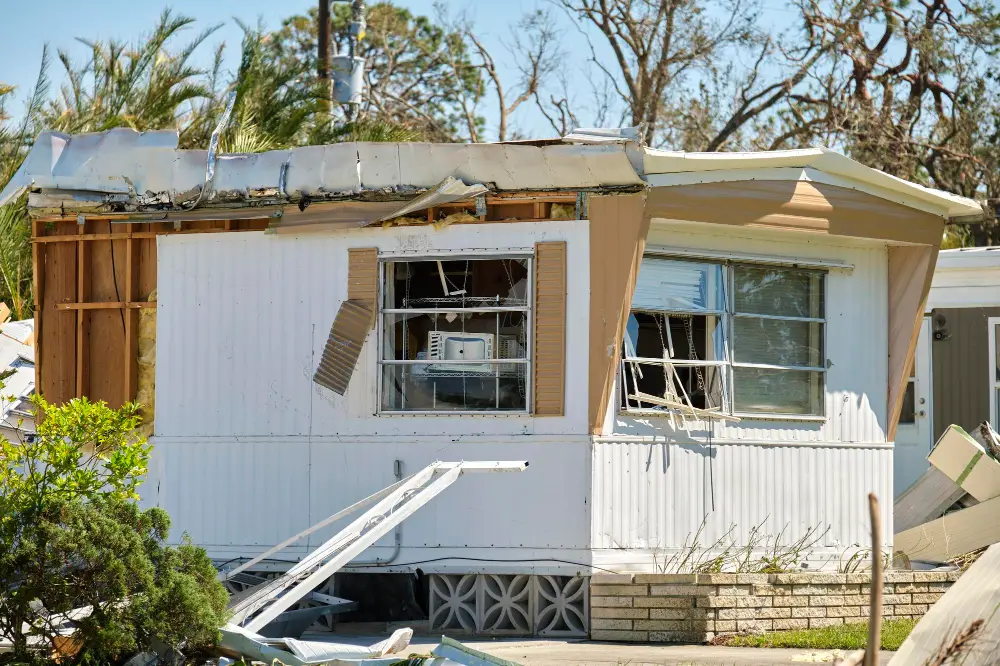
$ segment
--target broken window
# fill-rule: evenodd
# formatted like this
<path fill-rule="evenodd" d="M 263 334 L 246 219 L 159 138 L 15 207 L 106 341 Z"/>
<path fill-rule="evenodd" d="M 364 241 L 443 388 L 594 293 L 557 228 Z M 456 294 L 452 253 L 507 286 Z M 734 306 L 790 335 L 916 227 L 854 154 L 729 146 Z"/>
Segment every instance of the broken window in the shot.
<path fill-rule="evenodd" d="M 529 341 L 530 257 L 503 257 L 385 262 L 381 323 L 381 410 L 385 412 L 451 412 L 480 411 L 527 412 L 530 370 Z"/>
<path fill-rule="evenodd" d="M 665 410 L 700 417 L 720 417 L 733 414 L 817 415 L 823 414 L 825 365 L 824 272 L 762 265 L 646 257 L 642 262 L 624 338 L 621 374 L 621 406 L 627 410 Z"/>

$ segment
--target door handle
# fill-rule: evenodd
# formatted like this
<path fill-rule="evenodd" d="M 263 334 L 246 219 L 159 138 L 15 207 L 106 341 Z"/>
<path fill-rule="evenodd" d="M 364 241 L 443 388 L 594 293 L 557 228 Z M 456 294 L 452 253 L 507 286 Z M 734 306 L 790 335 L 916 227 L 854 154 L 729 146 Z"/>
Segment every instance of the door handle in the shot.
<path fill-rule="evenodd" d="M 917 414 L 918 416 L 922 417 L 926 416 L 926 412 L 924 410 L 920 410 Z"/>

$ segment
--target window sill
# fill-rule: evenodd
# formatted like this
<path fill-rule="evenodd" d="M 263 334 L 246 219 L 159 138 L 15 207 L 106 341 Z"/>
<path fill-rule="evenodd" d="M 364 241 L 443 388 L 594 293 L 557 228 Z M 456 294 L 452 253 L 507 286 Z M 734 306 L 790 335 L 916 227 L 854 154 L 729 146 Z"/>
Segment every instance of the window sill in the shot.
<path fill-rule="evenodd" d="M 533 416 L 527 412 L 482 411 L 382 411 L 376 413 L 376 416 L 383 417 L 437 417 L 460 416 L 472 416 L 500 418 L 520 418 Z"/>
<path fill-rule="evenodd" d="M 827 417 L 815 415 L 793 415 L 746 413 L 735 413 L 731 415 L 743 420 L 792 422 L 806 422 L 823 423 L 827 422 Z M 682 414 L 678 412 L 673 412 L 662 410 L 637 410 L 619 411 L 618 417 L 657 417 L 668 418 L 672 416 L 678 417 L 683 416 L 691 420 L 700 422 L 709 421 L 724 421 L 720 418 L 700 418 Z"/>
<path fill-rule="evenodd" d="M 733 415 L 738 417 L 743 420 L 789 421 L 816 422 L 822 423 L 827 421 L 827 417 L 819 415 L 796 415 L 749 413 L 734 413 Z"/>

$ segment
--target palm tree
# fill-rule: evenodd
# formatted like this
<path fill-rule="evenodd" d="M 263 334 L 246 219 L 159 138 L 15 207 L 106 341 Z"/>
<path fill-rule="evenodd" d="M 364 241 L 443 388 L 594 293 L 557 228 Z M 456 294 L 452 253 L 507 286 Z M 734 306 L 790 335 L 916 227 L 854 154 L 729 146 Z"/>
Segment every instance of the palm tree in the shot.
<path fill-rule="evenodd" d="M 90 57 L 81 65 L 76 65 L 65 51 L 59 51 L 59 59 L 63 66 L 67 80 L 56 100 L 52 101 L 45 111 L 44 120 L 48 127 L 71 133 L 101 131 L 117 127 L 130 127 L 137 130 L 180 128 L 189 122 L 197 101 L 212 97 L 213 92 L 206 84 L 206 71 L 189 64 L 193 53 L 220 25 L 206 28 L 178 51 L 169 51 L 167 45 L 180 33 L 195 22 L 192 18 L 174 15 L 165 9 L 151 34 L 131 45 L 115 40 L 104 42 L 79 39 L 92 50 Z"/>

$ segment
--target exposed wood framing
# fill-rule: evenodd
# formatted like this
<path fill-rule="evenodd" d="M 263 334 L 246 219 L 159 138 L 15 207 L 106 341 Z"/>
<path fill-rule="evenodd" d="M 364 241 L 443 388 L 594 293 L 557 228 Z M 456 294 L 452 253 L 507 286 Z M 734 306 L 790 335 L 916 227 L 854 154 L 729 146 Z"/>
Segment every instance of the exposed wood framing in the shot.
<path fill-rule="evenodd" d="M 48 401 L 58 404 L 82 395 L 116 406 L 135 399 L 137 389 L 138 321 L 140 308 L 156 308 L 156 302 L 147 300 L 156 287 L 156 238 L 161 235 L 176 234 L 233 232 L 266 229 L 268 220 L 229 220 L 184 222 L 175 230 L 173 222 L 121 222 L 119 218 L 86 218 L 81 225 L 75 217 L 52 221 L 32 220 L 35 300 L 36 386 Z"/>
<path fill-rule="evenodd" d="M 327 226 L 372 222 L 401 206 L 401 202 L 343 202 L 315 203 L 302 211 L 286 206 L 287 219 L 254 216 L 260 211 L 246 210 L 246 219 L 227 219 L 225 210 L 207 210 L 203 221 L 151 220 L 141 214 L 47 215 L 32 218 L 35 298 L 36 387 L 55 405 L 80 395 L 116 406 L 135 399 L 138 373 L 137 357 L 139 309 L 157 307 L 149 298 L 156 288 L 156 239 L 161 235 L 261 231 L 273 226 L 281 233 L 321 230 Z M 463 210 L 471 216 L 460 223 L 550 220 L 554 204 L 575 204 L 577 192 L 532 192 L 485 195 L 486 215 L 478 214 L 476 199 L 446 204 L 408 214 L 432 224 Z M 377 286 L 377 254 L 354 257 L 373 270 L 366 272 L 365 284 Z M 374 306 L 374 292 L 365 295 L 364 300 Z"/>

